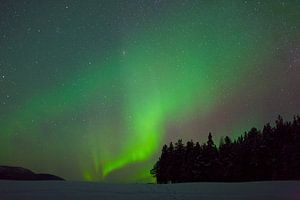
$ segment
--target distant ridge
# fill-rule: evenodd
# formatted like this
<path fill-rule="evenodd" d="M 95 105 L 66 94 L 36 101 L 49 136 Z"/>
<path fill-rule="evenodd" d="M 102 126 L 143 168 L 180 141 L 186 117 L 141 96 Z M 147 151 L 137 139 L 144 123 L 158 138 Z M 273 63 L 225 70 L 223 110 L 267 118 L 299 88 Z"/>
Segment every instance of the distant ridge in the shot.
<path fill-rule="evenodd" d="M 37 180 L 35 181 L 42 180 L 59 180 L 63 181 L 64 179 L 55 175 L 47 174 L 41 173 L 43 174 L 37 174 L 33 172 L 30 170 L 20 167 L 4 166 L 0 166 L 0 179 L 5 180 Z"/>

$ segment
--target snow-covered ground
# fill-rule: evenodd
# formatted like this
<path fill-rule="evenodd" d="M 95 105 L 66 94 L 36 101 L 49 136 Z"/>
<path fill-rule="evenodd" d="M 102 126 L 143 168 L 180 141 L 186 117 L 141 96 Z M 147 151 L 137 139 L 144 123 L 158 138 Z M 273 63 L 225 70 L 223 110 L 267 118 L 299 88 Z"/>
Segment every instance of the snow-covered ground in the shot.
<path fill-rule="evenodd" d="M 43 181 L 32 182 L 32 181 L 25 182 L 21 181 L 0 181 L 0 200 L 46 200 L 50 199 L 57 200 L 67 199 L 78 200 L 114 200 L 125 199 L 148 200 L 157 200 L 161 199 L 166 200 L 181 200 L 185 199 L 210 200 L 215 200 L 219 199 L 226 200 L 237 200 L 235 199 L 252 200 L 300 200 L 300 181 L 287 181 L 239 183 L 196 183 L 174 184 L 166 185 L 144 184 L 116 184 L 94 183 L 83 182 Z"/>

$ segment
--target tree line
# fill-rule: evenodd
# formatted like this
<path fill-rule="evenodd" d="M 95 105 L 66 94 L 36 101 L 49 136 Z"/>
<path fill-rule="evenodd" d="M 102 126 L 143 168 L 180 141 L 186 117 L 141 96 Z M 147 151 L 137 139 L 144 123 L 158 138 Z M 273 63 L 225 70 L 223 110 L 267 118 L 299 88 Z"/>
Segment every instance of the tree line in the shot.
<path fill-rule="evenodd" d="M 268 123 L 260 130 L 254 128 L 235 139 L 234 140 L 227 136 L 221 139 L 218 146 L 214 143 L 213 138 L 211 133 L 209 133 L 207 142 L 202 144 L 198 142 L 188 141 L 185 145 L 181 139 L 174 144 L 172 142 L 168 145 L 164 145 L 159 159 L 150 172 L 156 179 L 157 183 L 201 182 L 199 181 L 218 182 L 260 181 L 263 180 L 300 180 L 300 118 L 297 114 L 292 121 L 284 121 L 280 115 L 273 126 Z"/>

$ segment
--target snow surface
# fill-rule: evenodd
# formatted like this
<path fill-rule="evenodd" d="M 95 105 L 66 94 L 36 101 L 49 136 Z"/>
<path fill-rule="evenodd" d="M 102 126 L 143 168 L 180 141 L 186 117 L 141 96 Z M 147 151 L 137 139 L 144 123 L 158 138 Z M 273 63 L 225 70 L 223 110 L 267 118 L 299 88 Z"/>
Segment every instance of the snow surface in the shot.
<path fill-rule="evenodd" d="M 57 181 L 0 181 L 0 200 L 47 200 L 51 199 L 60 200 L 64 199 L 81 200 L 118 200 L 123 199 L 150 200 L 157 200 L 161 199 L 166 200 L 180 200 L 184 199 L 211 200 L 215 200 L 219 199 L 226 200 L 235 200 L 239 199 L 248 200 L 280 200 L 300 200 L 300 181 L 285 181 L 263 182 L 237 183 L 195 183 L 173 184 L 166 185 L 146 184 L 113 184 L 101 183 Z"/>

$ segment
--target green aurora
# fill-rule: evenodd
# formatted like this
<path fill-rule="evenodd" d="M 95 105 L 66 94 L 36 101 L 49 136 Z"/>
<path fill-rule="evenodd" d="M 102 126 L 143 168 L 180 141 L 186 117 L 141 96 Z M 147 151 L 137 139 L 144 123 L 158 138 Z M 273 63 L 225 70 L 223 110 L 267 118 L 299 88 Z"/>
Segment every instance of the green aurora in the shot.
<path fill-rule="evenodd" d="M 299 41 L 300 26 L 295 25 L 299 19 L 299 3 L 288 2 L 285 6 L 275 1 L 266 2 L 261 5 L 256 2 L 247 3 L 196 1 L 147 1 L 143 3 L 135 1 L 106 1 L 100 6 L 110 10 L 98 15 L 98 4 L 94 1 L 86 5 L 78 2 L 68 1 L 68 10 L 74 9 L 68 14 L 58 10 L 58 14 L 69 16 L 71 25 L 65 27 L 65 35 L 57 38 L 50 38 L 51 33 L 45 33 L 40 36 L 35 35 L 30 39 L 14 35 L 5 44 L 14 46 L 23 45 L 17 52 L 24 51 L 26 55 L 15 62 L 16 54 L 8 53 L 1 44 L 2 57 L 8 54 L 1 67 L 10 64 L 19 67 L 29 67 L 30 71 L 21 70 L 12 75 L 17 86 L 4 85 L 6 78 L 0 83 L 6 87 L 5 91 L 18 91 L 17 99 L 10 104 L 1 104 L 0 163 L 25 166 L 37 170 L 52 172 L 70 179 L 82 179 L 90 181 L 152 181 L 149 172 L 163 144 L 182 138 L 204 141 L 209 130 L 217 132 L 217 138 L 226 134 L 238 135 L 255 124 L 259 126 L 272 119 L 260 109 L 253 112 L 252 108 L 261 106 L 258 99 L 250 97 L 232 110 L 232 122 L 215 127 L 203 127 L 208 120 L 225 107 L 231 108 L 240 103 L 237 99 L 248 89 L 253 96 L 258 97 L 278 86 L 268 78 L 260 78 L 267 74 L 277 76 L 285 66 L 289 66 L 292 55 L 280 61 L 275 52 L 279 45 L 283 50 L 280 55 L 294 48 L 293 41 Z M 299 104 L 295 103 L 300 96 L 294 94 L 289 99 L 293 106 L 278 109 L 276 105 L 270 110 L 275 114 L 281 113 L 289 116 L 299 109 Z M 87 31 L 75 31 L 71 27 L 79 27 L 79 23 L 87 24 L 97 37 L 104 38 L 100 42 L 89 35 Z M 34 16 L 34 9 L 28 6 L 23 23 L 33 28 L 38 23 L 25 21 Z M 72 47 L 73 43 L 84 46 L 84 52 L 78 56 L 71 54 L 76 50 L 63 51 Z M 34 47 L 40 51 L 40 66 L 33 65 L 29 59 L 35 54 Z M 42 74 L 31 75 L 25 82 L 18 73 L 27 74 L 39 69 Z M 48 58 L 49 51 L 58 58 L 71 59 L 71 63 Z M 285 79 L 282 84 L 291 94 L 296 91 Z M 117 174 L 125 174 L 130 170 L 131 179 L 116 178 Z M 93 3 L 96 8 L 91 9 L 92 20 L 82 10 L 90 8 Z M 53 3 L 49 2 L 50 7 L 41 18 L 45 20 L 51 12 Z M 181 131 L 181 135 L 171 135 L 170 126 Z M 47 74 L 56 71 L 56 76 L 47 83 Z M 34 39 L 40 37 L 46 44 L 37 44 Z M 116 34 L 110 26 L 119 28 L 121 33 Z M 47 24 L 40 28 L 42 32 L 51 26 Z M 10 78 L 9 69 L 0 73 L 7 73 L 6 77 Z M 16 30 L 22 27 L 12 23 Z M 294 30 L 286 31 L 287 27 L 294 27 Z M 91 40 L 88 45 L 84 45 L 85 40 Z M 201 127 L 196 129 L 188 128 L 193 126 Z M 57 21 L 57 26 L 64 27 Z M 221 120 L 217 115 L 214 120 Z M 63 5 L 57 3 L 55 8 Z M 253 106 L 245 108 L 245 104 Z M 58 48 L 59 44 L 66 47 Z M 142 10 L 136 10 L 140 5 Z M 20 3 L 15 2 L 8 6 Z M 99 22 L 94 19 L 99 17 Z"/>

